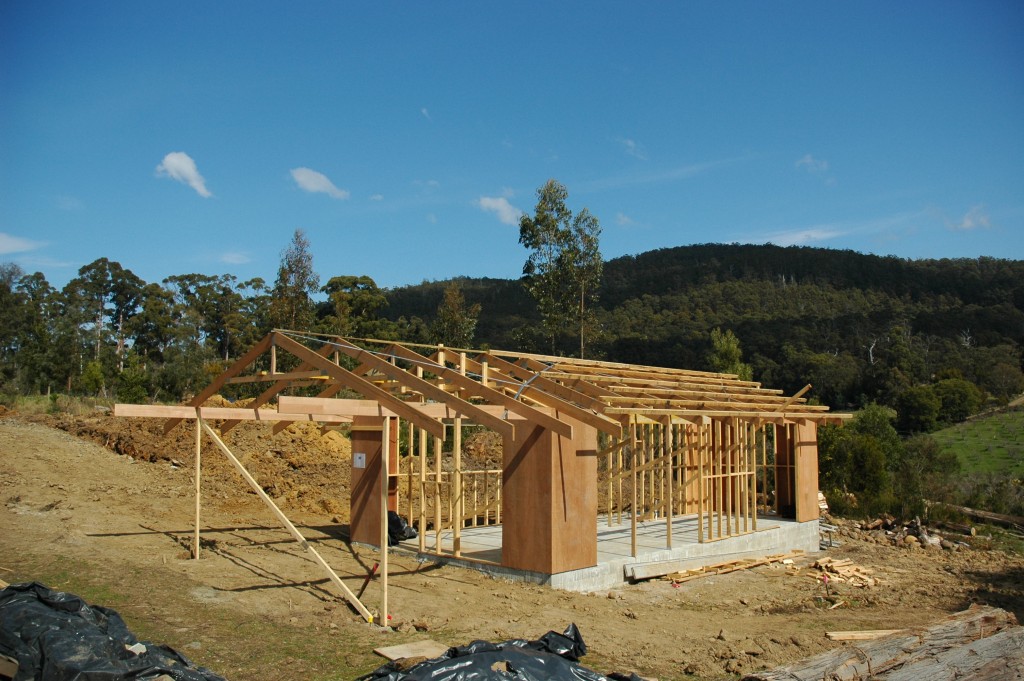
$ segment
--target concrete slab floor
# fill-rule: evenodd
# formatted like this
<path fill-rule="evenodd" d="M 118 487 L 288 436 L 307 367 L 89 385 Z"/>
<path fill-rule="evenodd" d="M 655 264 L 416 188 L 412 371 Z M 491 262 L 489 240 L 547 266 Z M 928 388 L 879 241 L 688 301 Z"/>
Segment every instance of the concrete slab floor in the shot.
<path fill-rule="evenodd" d="M 667 545 L 667 524 L 665 519 L 637 521 L 637 556 L 631 556 L 631 527 L 627 516 L 620 525 L 614 517 L 611 527 L 604 516 L 599 518 L 595 530 L 597 534 L 598 564 L 590 568 L 552 575 L 526 573 L 501 566 L 502 529 L 500 525 L 462 529 L 461 535 L 462 560 L 453 556 L 453 536 L 449 529 L 439 534 L 427 531 L 424 558 L 474 568 L 506 578 L 549 584 L 553 587 L 581 591 L 607 588 L 622 584 L 627 580 L 631 565 L 674 561 L 693 567 L 749 557 L 787 552 L 796 549 L 812 552 L 818 549 L 818 523 L 801 523 L 772 516 L 758 516 L 757 531 L 706 543 L 698 543 L 697 516 L 689 515 L 674 518 L 671 524 L 672 548 Z M 419 554 L 419 538 L 402 542 L 400 549 Z M 431 555 L 437 551 L 438 541 L 445 557 Z M 482 564 L 476 561 L 485 561 L 494 565 Z"/>

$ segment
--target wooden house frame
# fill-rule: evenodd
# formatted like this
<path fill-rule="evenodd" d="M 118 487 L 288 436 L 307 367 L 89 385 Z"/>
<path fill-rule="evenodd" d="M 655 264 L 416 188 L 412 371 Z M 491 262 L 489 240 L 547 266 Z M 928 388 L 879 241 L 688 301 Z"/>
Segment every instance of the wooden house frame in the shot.
<path fill-rule="evenodd" d="M 243 420 L 271 421 L 276 431 L 299 419 L 348 429 L 352 440 L 351 540 L 383 547 L 387 544 L 387 511 L 397 512 L 419 530 L 418 551 L 423 554 L 475 560 L 462 552 L 462 532 L 484 525 L 502 525 L 500 560 L 491 561 L 505 568 L 549 575 L 591 567 L 597 563 L 597 523 L 631 525 L 632 555 L 637 556 L 637 522 L 664 519 L 667 548 L 672 549 L 672 520 L 682 515 L 696 516 L 699 542 L 712 542 L 757 531 L 758 513 L 771 511 L 799 522 L 818 522 L 817 426 L 846 418 L 805 402 L 802 391 L 792 397 L 731 375 L 493 350 L 472 350 L 274 330 L 222 373 L 184 407 L 116 405 L 115 415 L 166 418 L 165 433 L 187 419 L 196 419 L 197 482 L 195 551 L 198 555 L 200 432 L 207 433 L 307 550 L 312 550 L 206 422 L 217 419 L 221 435 Z M 502 464 L 485 470 L 466 464 L 462 434 L 471 425 L 497 432 L 502 443 Z M 269 383 L 246 408 L 209 408 L 201 405 L 231 383 Z M 333 580 L 365 618 L 371 616 L 334 575 Z M 313 397 L 286 396 L 286 390 L 303 386 Z M 383 612 L 387 612 L 385 568 Z"/>

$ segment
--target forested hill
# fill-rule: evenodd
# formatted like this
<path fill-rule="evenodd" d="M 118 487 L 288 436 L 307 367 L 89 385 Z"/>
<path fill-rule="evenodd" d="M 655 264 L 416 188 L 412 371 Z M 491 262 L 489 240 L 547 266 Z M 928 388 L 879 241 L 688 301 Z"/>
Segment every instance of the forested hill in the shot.
<path fill-rule="evenodd" d="M 948 378 L 965 378 L 993 395 L 1007 396 L 1023 389 L 1020 351 L 1024 343 L 1024 261 L 998 259 L 910 260 L 815 248 L 709 244 L 658 250 L 607 261 L 598 305 L 599 335 L 591 345 L 593 356 L 615 361 L 700 369 L 707 368 L 711 329 L 731 330 L 741 342 L 744 361 L 752 365 L 755 380 L 792 392 L 812 382 L 816 399 L 838 407 L 859 405 L 873 400 L 892 404 L 907 388 Z M 548 352 L 536 331 L 536 308 L 517 280 L 458 279 L 468 304 L 481 304 L 476 344 Z M 433 318 L 449 282 L 433 282 L 388 291 L 387 318 Z M 571 339 L 560 351 L 572 352 Z"/>
<path fill-rule="evenodd" d="M 1019 307 L 1024 301 L 1024 262 L 991 258 L 943 260 L 912 260 L 817 248 L 744 245 L 705 244 L 664 249 L 613 259 L 606 264 L 602 300 L 607 308 L 646 293 L 668 293 L 715 281 L 760 280 L 822 285 L 842 289 L 852 288 L 877 290 L 893 296 L 917 297 L 940 294 L 956 295 L 966 302 L 984 304 L 1012 301 Z"/>

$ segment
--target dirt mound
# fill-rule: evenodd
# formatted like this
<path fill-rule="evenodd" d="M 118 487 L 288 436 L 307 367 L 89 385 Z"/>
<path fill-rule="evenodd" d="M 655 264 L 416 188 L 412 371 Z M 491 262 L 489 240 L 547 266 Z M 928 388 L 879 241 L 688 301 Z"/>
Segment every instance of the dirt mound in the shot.
<path fill-rule="evenodd" d="M 271 497 L 286 510 L 301 510 L 337 516 L 339 522 L 348 522 L 348 503 L 351 474 L 351 447 L 348 439 L 334 431 L 321 432 L 319 425 L 308 423 L 295 423 L 275 435 L 271 424 L 241 422 L 223 435 L 222 439 Z M 105 413 L 86 417 L 37 415 L 26 419 L 62 430 L 77 437 L 94 442 L 120 455 L 151 463 L 166 462 L 174 466 L 192 468 L 195 460 L 195 434 L 193 422 L 182 422 L 165 436 L 163 419 L 119 418 Z M 209 438 L 204 434 L 202 448 L 203 488 L 212 498 L 227 502 L 255 495 Z"/>

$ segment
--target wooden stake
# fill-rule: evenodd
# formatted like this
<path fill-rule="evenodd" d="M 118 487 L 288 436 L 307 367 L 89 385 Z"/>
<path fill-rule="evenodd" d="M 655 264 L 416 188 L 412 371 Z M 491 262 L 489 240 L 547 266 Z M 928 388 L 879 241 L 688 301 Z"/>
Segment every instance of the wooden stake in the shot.
<path fill-rule="evenodd" d="M 198 561 L 200 557 L 200 519 L 201 497 L 201 443 L 202 427 L 199 417 L 196 421 L 195 446 L 195 469 L 194 473 L 195 479 L 195 518 L 193 552 L 193 558 Z"/>
<path fill-rule="evenodd" d="M 234 455 L 209 425 L 202 419 L 196 420 L 211 438 L 216 446 L 220 449 L 231 462 L 253 490 L 270 509 L 298 543 L 312 555 L 314 559 L 326 572 L 331 581 L 340 588 L 349 602 L 367 622 L 373 622 L 373 616 L 322 557 L 308 542 L 299 531 L 276 505 L 238 459 Z"/>

